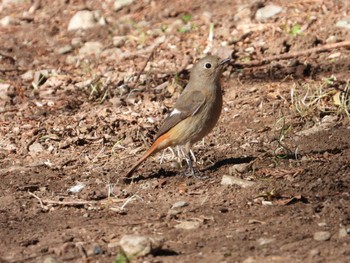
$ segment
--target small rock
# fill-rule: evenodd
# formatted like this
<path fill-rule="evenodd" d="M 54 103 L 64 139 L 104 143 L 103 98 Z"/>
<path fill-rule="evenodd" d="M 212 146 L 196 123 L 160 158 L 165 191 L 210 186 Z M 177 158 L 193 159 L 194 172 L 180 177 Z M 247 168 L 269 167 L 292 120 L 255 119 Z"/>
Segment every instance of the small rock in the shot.
<path fill-rule="evenodd" d="M 123 53 L 123 51 L 119 48 L 111 48 L 109 49 L 103 50 L 101 54 L 101 57 L 106 58 L 105 61 L 114 61 L 118 58 L 122 57 Z"/>
<path fill-rule="evenodd" d="M 9 88 L 10 90 L 11 85 L 7 83 L 0 83 L 0 98 L 1 100 L 5 100 L 9 99 L 8 94 Z"/>
<path fill-rule="evenodd" d="M 23 0 L 3 0 L 2 3 L 3 6 L 13 5 L 22 4 L 26 2 Z"/>
<path fill-rule="evenodd" d="M 344 28 L 350 30 L 350 19 L 342 19 L 344 20 L 339 20 L 336 24 L 335 26 L 340 28 Z"/>
<path fill-rule="evenodd" d="M 51 256 L 47 256 L 43 261 L 43 263 L 57 263 L 58 262 L 55 257 Z"/>
<path fill-rule="evenodd" d="M 255 48 L 253 47 L 249 47 L 244 50 L 244 51 L 248 53 L 249 54 L 253 54 L 255 52 Z"/>
<path fill-rule="evenodd" d="M 174 216 L 179 214 L 182 212 L 174 209 L 169 209 L 167 214 L 170 216 Z"/>
<path fill-rule="evenodd" d="M 72 47 L 76 48 L 81 46 L 82 44 L 82 39 L 80 37 L 76 37 L 72 39 L 71 42 Z"/>
<path fill-rule="evenodd" d="M 38 142 L 35 142 L 29 146 L 29 150 L 31 154 L 37 154 L 43 151 L 44 149 L 42 145 Z"/>
<path fill-rule="evenodd" d="M 228 175 L 224 175 L 222 178 L 221 183 L 223 185 L 237 185 L 243 188 L 245 188 L 253 186 L 255 183 L 253 182 L 244 180 L 237 177 L 232 176 Z"/>
<path fill-rule="evenodd" d="M 128 256 L 144 256 L 150 254 L 151 250 L 151 242 L 149 238 L 145 236 L 135 235 L 126 235 L 122 237 L 120 241 L 120 245 L 125 252 Z"/>
<path fill-rule="evenodd" d="M 348 233 L 347 229 L 343 228 L 340 228 L 338 233 L 338 237 L 341 238 L 347 237 Z"/>
<path fill-rule="evenodd" d="M 112 241 L 111 239 L 107 246 L 109 248 L 107 249 L 111 249 L 114 248 L 119 247 L 120 243 L 120 241 L 116 239 L 112 239 Z"/>
<path fill-rule="evenodd" d="M 174 226 L 177 229 L 181 229 L 190 230 L 200 228 L 198 227 L 202 224 L 198 221 L 184 221 Z"/>
<path fill-rule="evenodd" d="M 271 238 L 259 238 L 257 241 L 260 246 L 266 245 L 271 243 L 275 241 L 275 239 Z"/>
<path fill-rule="evenodd" d="M 114 46 L 118 48 L 122 47 L 125 43 L 126 41 L 126 37 L 124 36 L 114 36 L 112 41 Z"/>
<path fill-rule="evenodd" d="M 328 59 L 333 59 L 337 58 L 341 56 L 341 52 L 338 52 L 334 53 L 328 56 Z"/>
<path fill-rule="evenodd" d="M 257 263 L 258 262 L 253 256 L 249 256 L 249 257 L 245 259 L 242 263 Z"/>
<path fill-rule="evenodd" d="M 77 184 L 71 187 L 67 190 L 70 193 L 79 193 L 83 188 L 84 190 L 85 185 L 86 184 L 82 183 L 78 182 Z"/>
<path fill-rule="evenodd" d="M 106 24 L 105 19 L 100 15 L 102 14 L 98 11 L 94 11 L 82 10 L 76 13 L 70 20 L 68 26 L 68 31 L 80 29 L 86 29 L 91 28 L 97 25 L 97 24 L 101 25 L 105 25 Z"/>
<path fill-rule="evenodd" d="M 327 223 L 325 222 L 320 222 L 319 224 L 318 222 L 318 226 L 323 227 L 327 227 Z"/>
<path fill-rule="evenodd" d="M 90 246 L 87 250 L 87 255 L 90 256 L 99 255 L 103 254 L 104 251 L 103 250 L 98 244 L 94 244 Z"/>
<path fill-rule="evenodd" d="M 297 135 L 302 136 L 309 136 L 320 132 L 326 130 L 330 129 L 330 128 L 335 126 L 338 119 L 338 117 L 334 115 L 335 116 L 329 115 L 325 115 L 327 116 L 323 117 L 320 124 L 317 124 L 310 128 L 305 130 L 303 130 L 297 133 Z"/>
<path fill-rule="evenodd" d="M 56 53 L 61 54 L 66 54 L 72 51 L 73 49 L 74 48 L 70 45 L 67 45 L 63 46 L 57 49 Z"/>
<path fill-rule="evenodd" d="M 204 11 L 201 16 L 201 18 L 203 21 L 204 22 L 208 24 L 211 22 L 212 17 L 212 13 L 208 11 Z"/>
<path fill-rule="evenodd" d="M 218 47 L 213 47 L 212 54 L 214 54 L 219 57 L 223 59 L 225 59 L 231 57 L 232 53 L 232 48 L 224 46 L 220 46 Z"/>
<path fill-rule="evenodd" d="M 114 6 L 114 10 L 117 11 L 118 11 L 124 7 L 129 5 L 133 3 L 134 0 L 115 0 Z"/>
<path fill-rule="evenodd" d="M 313 238 L 315 239 L 313 240 L 320 241 L 326 241 L 330 239 L 331 237 L 331 233 L 327 231 L 317 231 L 319 232 L 315 232 Z"/>
<path fill-rule="evenodd" d="M 255 19 L 259 21 L 262 21 L 270 18 L 278 14 L 282 11 L 282 7 L 275 5 L 271 4 L 273 5 L 267 5 L 257 10 L 256 14 L 255 15 Z"/>
<path fill-rule="evenodd" d="M 133 234 L 135 235 L 124 235 L 121 239 L 119 243 L 121 247 L 127 255 L 128 256 L 136 257 L 143 256 L 147 255 L 159 249 L 160 249 L 164 242 L 165 241 L 161 238 L 157 239 L 153 239 L 146 236 L 144 236 Z"/>
<path fill-rule="evenodd" d="M 18 20 L 15 18 L 10 16 L 7 16 L 3 17 L 0 21 L 0 25 L 4 27 L 6 26 L 19 24 L 19 20 Z"/>
<path fill-rule="evenodd" d="M 22 80 L 26 81 L 30 81 L 33 80 L 34 76 L 34 72 L 31 70 L 30 70 L 26 72 L 21 75 Z"/>
<path fill-rule="evenodd" d="M 243 163 L 241 164 L 236 164 L 229 167 L 229 173 L 230 175 L 239 173 L 243 173 L 248 172 L 250 168 L 250 164 L 248 163 Z"/>
<path fill-rule="evenodd" d="M 101 54 L 103 46 L 102 43 L 98 42 L 86 42 L 79 50 L 79 55 L 86 56 L 93 55 L 97 56 Z"/>
<path fill-rule="evenodd" d="M 318 249 L 312 249 L 312 251 L 311 249 L 309 253 L 311 257 L 314 257 L 320 255 L 320 250 Z"/>
<path fill-rule="evenodd" d="M 189 205 L 188 204 L 188 203 L 184 201 L 181 201 L 174 203 L 171 208 L 173 209 L 178 208 L 184 207 Z"/>

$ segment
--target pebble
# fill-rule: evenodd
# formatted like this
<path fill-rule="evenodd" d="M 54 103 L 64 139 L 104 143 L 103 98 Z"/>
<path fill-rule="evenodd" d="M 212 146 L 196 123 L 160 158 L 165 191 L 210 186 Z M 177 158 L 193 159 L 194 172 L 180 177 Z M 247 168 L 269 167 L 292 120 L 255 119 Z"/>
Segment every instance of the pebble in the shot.
<path fill-rule="evenodd" d="M 72 51 L 73 49 L 74 48 L 70 45 L 64 45 L 66 46 L 59 47 L 56 52 L 59 54 L 66 54 Z"/>
<path fill-rule="evenodd" d="M 0 99 L 5 100 L 9 99 L 8 98 L 8 92 L 10 88 L 11 85 L 7 83 L 0 83 Z"/>
<path fill-rule="evenodd" d="M 46 263 L 57 263 L 58 262 L 55 257 L 51 256 L 46 256 L 48 257 L 44 257 L 46 258 L 41 262 Z"/>
<path fill-rule="evenodd" d="M 338 233 L 338 237 L 341 238 L 347 237 L 348 233 L 347 229 L 343 228 L 340 228 Z"/>
<path fill-rule="evenodd" d="M 182 212 L 174 209 L 169 209 L 167 214 L 170 216 L 174 216 L 179 214 Z"/>
<path fill-rule="evenodd" d="M 184 207 L 190 205 L 186 202 L 184 201 L 180 201 L 175 203 L 174 203 L 171 208 L 173 209 L 178 208 Z"/>
<path fill-rule="evenodd" d="M 124 45 L 126 41 L 126 37 L 124 36 L 114 36 L 112 40 L 113 45 L 118 48 L 122 47 Z"/>
<path fill-rule="evenodd" d="M 350 30 L 350 20 L 345 20 L 345 19 L 343 20 L 339 20 L 336 24 L 335 26 L 341 28 L 347 29 Z"/>
<path fill-rule="evenodd" d="M 147 255 L 151 253 L 152 246 L 151 245 L 151 241 L 148 237 L 139 235 L 124 235 L 119 242 L 121 247 L 125 252 L 128 256 L 135 256 L 133 257 L 143 256 Z"/>
<path fill-rule="evenodd" d="M 72 47 L 77 48 L 75 47 L 80 47 L 82 44 L 82 39 L 80 37 L 76 37 L 72 39 L 71 42 Z"/>
<path fill-rule="evenodd" d="M 86 42 L 79 50 L 79 55 L 86 56 L 93 55 L 97 56 L 101 54 L 103 46 L 102 43 L 96 41 L 94 42 Z"/>
<path fill-rule="evenodd" d="M 100 255 L 104 253 L 103 249 L 97 244 L 94 244 L 90 246 L 87 250 L 87 255 L 90 256 L 96 255 Z"/>
<path fill-rule="evenodd" d="M 21 75 L 22 80 L 26 81 L 30 81 L 33 80 L 34 76 L 34 72 L 32 70 L 28 70 L 30 71 L 27 71 Z"/>
<path fill-rule="evenodd" d="M 154 239 L 149 237 L 135 234 L 131 234 L 133 235 L 124 235 L 121 239 L 119 243 L 119 244 L 126 254 L 128 256 L 136 257 L 145 256 L 161 248 L 164 242 L 163 238 L 158 238 Z"/>
<path fill-rule="evenodd" d="M 198 221 L 184 221 L 174 226 L 177 230 L 178 229 L 190 230 L 200 228 L 198 227 L 202 224 Z"/>
<path fill-rule="evenodd" d="M 282 11 L 282 7 L 276 5 L 270 4 L 272 5 L 267 5 L 257 10 L 256 14 L 255 15 L 255 19 L 259 21 L 262 21 L 270 18 L 278 14 Z"/>
<path fill-rule="evenodd" d="M 117 11 L 121 10 L 122 8 L 127 6 L 133 3 L 135 1 L 133 0 L 115 0 L 114 5 L 114 10 Z"/>
<path fill-rule="evenodd" d="M 259 238 L 257 241 L 260 246 L 266 245 L 274 242 L 276 240 L 272 238 Z"/>
<path fill-rule="evenodd" d="M 83 189 L 85 188 L 85 184 L 80 182 L 77 183 L 77 184 L 71 187 L 67 190 L 70 193 L 78 193 Z"/>
<path fill-rule="evenodd" d="M 19 20 L 18 20 L 15 18 L 10 16 L 7 16 L 3 17 L 0 21 L 0 25 L 4 27 L 11 25 L 14 25 L 19 24 Z"/>
<path fill-rule="evenodd" d="M 250 168 L 250 164 L 248 163 L 244 163 L 240 164 L 236 164 L 229 167 L 229 174 L 233 174 L 242 173 L 248 172 Z"/>
<path fill-rule="evenodd" d="M 222 178 L 221 183 L 221 185 L 237 185 L 243 188 L 245 188 L 253 186 L 255 183 L 253 182 L 244 180 L 240 178 L 228 175 L 224 175 Z"/>
<path fill-rule="evenodd" d="M 319 232 L 315 232 L 313 238 L 314 240 L 319 241 L 326 241 L 330 239 L 331 237 L 331 233 L 327 231 L 317 231 Z"/>
<path fill-rule="evenodd" d="M 297 133 L 297 135 L 302 136 L 309 136 L 320 132 L 324 130 L 327 130 L 332 127 L 335 126 L 338 119 L 338 118 L 335 114 L 334 116 L 330 115 L 327 115 L 322 119 L 320 124 L 317 124 L 310 128 L 305 130 L 303 130 Z"/>
<path fill-rule="evenodd" d="M 318 249 L 314 249 L 310 250 L 309 254 L 310 252 L 310 256 L 314 257 L 320 255 L 320 250 Z"/>
<path fill-rule="evenodd" d="M 23 0 L 3 0 L 2 3 L 3 6 L 11 5 L 20 4 L 24 2 Z"/>
<path fill-rule="evenodd" d="M 105 19 L 100 15 L 102 14 L 98 11 L 94 11 L 82 10 L 76 13 L 70 20 L 68 26 L 68 31 L 70 31 L 80 29 L 88 29 L 93 27 L 97 25 L 104 25 L 106 24 Z"/>
<path fill-rule="evenodd" d="M 29 146 L 29 150 L 31 154 L 37 154 L 43 151 L 44 150 L 43 146 L 39 143 L 37 142 L 35 142 Z"/>
<path fill-rule="evenodd" d="M 333 53 L 327 57 L 329 58 L 327 59 L 333 59 L 337 58 L 341 56 L 341 52 L 335 52 L 337 53 Z"/>

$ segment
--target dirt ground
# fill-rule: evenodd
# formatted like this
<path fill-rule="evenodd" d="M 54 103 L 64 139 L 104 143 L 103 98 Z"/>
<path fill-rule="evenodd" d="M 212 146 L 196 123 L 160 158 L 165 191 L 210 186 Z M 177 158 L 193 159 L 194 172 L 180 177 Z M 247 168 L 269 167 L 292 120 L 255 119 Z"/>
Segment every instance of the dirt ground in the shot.
<path fill-rule="evenodd" d="M 332 48 L 332 44 L 350 40 L 350 30 L 335 25 L 350 16 L 350 6 L 347 1 L 315 0 L 274 1 L 283 11 L 264 21 L 255 20 L 255 11 L 269 2 L 184 0 L 176 1 L 150 0 L 136 1 L 116 11 L 113 7 L 114 1 L 81 1 L 77 0 L 31 1 L 0 2 L 0 19 L 9 16 L 11 23 L 0 26 L 0 244 L 0 262 L 301 262 L 350 262 L 350 53 L 350 48 Z M 186 84 L 192 64 L 207 52 L 227 57 L 234 51 L 236 61 L 227 66 L 223 75 L 224 107 L 220 121 L 212 133 L 194 147 L 198 167 L 208 178 L 203 180 L 184 176 L 186 162 L 169 149 L 149 159 L 136 172 L 131 180 L 123 180 L 123 175 L 151 144 L 157 130 Z M 144 257 L 126 256 L 119 246 L 120 238 L 129 234 L 140 234 L 161 244 Z M 90 29 L 67 30 L 70 19 L 80 10 L 99 11 L 95 17 L 105 18 Z M 327 45 L 325 50 L 253 67 L 247 65 L 265 57 L 296 52 Z M 242 185 L 222 185 L 222 178 L 240 179 Z M 93 48 L 86 52 L 88 42 L 93 42 Z"/>

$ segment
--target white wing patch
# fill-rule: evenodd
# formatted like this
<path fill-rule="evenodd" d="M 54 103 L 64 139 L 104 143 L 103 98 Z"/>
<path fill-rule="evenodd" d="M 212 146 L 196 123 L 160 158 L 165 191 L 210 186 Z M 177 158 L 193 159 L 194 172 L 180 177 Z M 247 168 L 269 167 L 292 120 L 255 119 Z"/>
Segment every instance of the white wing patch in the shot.
<path fill-rule="evenodd" d="M 176 115 L 181 113 L 181 111 L 175 108 L 170 114 L 169 116 L 171 116 Z"/>

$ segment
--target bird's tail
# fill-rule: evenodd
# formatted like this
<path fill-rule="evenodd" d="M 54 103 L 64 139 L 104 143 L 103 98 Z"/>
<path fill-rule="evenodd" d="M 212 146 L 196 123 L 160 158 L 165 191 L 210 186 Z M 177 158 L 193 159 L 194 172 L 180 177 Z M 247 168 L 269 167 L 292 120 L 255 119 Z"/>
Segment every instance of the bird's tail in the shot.
<path fill-rule="evenodd" d="M 126 177 L 131 177 L 131 176 L 133 173 L 147 158 L 163 149 L 169 146 L 168 144 L 161 143 L 166 139 L 168 138 L 168 134 L 163 134 L 165 135 L 160 136 L 146 152 L 136 164 L 130 169 L 126 175 Z"/>

